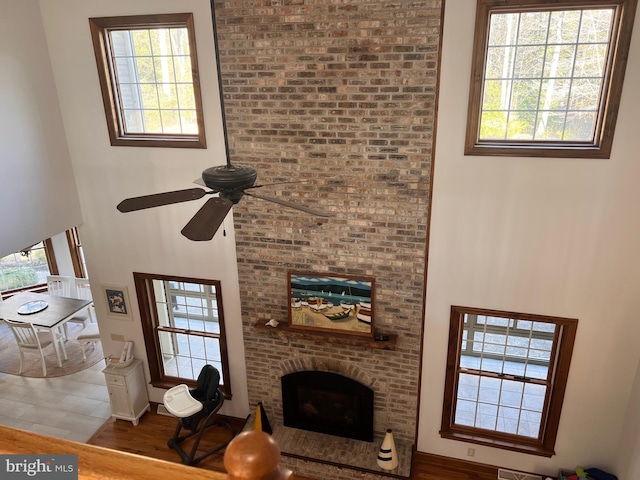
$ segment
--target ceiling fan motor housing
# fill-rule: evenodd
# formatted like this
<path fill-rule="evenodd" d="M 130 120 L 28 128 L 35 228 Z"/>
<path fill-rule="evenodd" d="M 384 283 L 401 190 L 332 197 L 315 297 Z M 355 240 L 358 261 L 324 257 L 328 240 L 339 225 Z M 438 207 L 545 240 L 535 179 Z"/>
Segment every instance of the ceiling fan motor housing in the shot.
<path fill-rule="evenodd" d="M 202 172 L 202 178 L 206 186 L 219 193 L 221 198 L 225 198 L 231 201 L 235 204 L 242 198 L 244 189 L 248 188 L 253 186 L 257 178 L 257 172 L 254 168 L 240 165 L 222 165 L 208 168 Z"/>

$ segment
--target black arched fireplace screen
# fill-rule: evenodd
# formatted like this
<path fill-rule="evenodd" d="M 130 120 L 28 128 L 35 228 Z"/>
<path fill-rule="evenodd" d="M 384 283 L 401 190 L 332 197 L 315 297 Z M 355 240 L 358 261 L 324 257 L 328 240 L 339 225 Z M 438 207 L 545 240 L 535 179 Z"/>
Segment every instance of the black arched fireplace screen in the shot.
<path fill-rule="evenodd" d="M 289 374 L 281 378 L 283 404 L 283 418 L 285 426 L 365 441 L 373 441 L 373 390 L 354 380 L 335 373 L 316 371 L 303 371 Z"/>

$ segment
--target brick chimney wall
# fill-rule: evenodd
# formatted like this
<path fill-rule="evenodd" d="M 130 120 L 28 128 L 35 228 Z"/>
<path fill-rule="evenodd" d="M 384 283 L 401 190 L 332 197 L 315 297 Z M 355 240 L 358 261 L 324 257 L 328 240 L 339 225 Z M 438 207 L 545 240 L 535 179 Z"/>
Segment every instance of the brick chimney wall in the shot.
<path fill-rule="evenodd" d="M 329 212 L 334 217 L 326 219 L 246 196 L 234 209 L 250 404 L 263 401 L 268 417 L 281 421 L 280 375 L 292 359 L 319 364 L 334 362 L 374 380 L 376 433 L 392 428 L 397 439 L 415 441 L 428 222 L 442 9 L 442 0 L 282 0 L 216 1 L 216 9 L 229 140 L 232 163 L 252 166 L 258 170 L 258 184 L 304 180 L 308 182 L 268 186 L 254 191 Z M 290 270 L 375 277 L 375 330 L 399 335 L 395 352 L 350 346 L 309 335 L 283 335 L 257 329 L 252 325 L 274 319 L 286 323 L 288 306 L 287 275 Z"/>

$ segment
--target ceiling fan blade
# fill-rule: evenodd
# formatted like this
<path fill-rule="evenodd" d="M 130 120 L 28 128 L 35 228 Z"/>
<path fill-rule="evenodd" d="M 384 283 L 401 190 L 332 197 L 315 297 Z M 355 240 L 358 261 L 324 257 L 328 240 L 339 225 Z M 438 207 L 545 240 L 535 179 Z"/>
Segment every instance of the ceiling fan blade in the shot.
<path fill-rule="evenodd" d="M 195 200 L 203 197 L 207 192 L 200 188 L 193 188 L 191 189 L 181 190 L 130 198 L 124 200 L 117 205 L 117 209 L 121 212 L 131 212 L 161 206 Z"/>
<path fill-rule="evenodd" d="M 275 203 L 295 209 L 299 210 L 315 215 L 322 217 L 331 217 L 332 215 L 328 213 L 313 209 L 305 206 L 290 202 L 274 197 L 261 195 L 250 193 L 245 191 L 245 194 L 249 196 L 261 199 Z"/>
<path fill-rule="evenodd" d="M 255 185 L 248 187 L 248 189 L 252 189 L 259 188 L 267 186 L 276 185 L 288 184 L 301 183 L 306 183 L 310 180 L 300 180 L 298 181 L 286 181 L 270 183 L 265 184 Z"/>
<path fill-rule="evenodd" d="M 208 200 L 198 211 L 185 226 L 181 232 L 186 238 L 195 241 L 207 241 L 211 240 L 224 220 L 227 214 L 234 204 L 231 201 L 217 197 L 213 197 Z"/>

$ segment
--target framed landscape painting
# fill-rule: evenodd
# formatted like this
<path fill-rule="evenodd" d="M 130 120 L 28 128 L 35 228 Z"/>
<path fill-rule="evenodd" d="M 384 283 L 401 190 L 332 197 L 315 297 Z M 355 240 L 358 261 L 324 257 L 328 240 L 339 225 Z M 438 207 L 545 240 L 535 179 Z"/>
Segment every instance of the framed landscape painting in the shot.
<path fill-rule="evenodd" d="M 370 277 L 364 277 L 344 275 L 322 274 L 307 272 L 288 272 L 288 287 L 290 302 L 288 310 L 289 314 L 289 328 L 301 330 L 312 330 L 364 336 L 373 336 L 374 328 L 374 279 Z"/>

